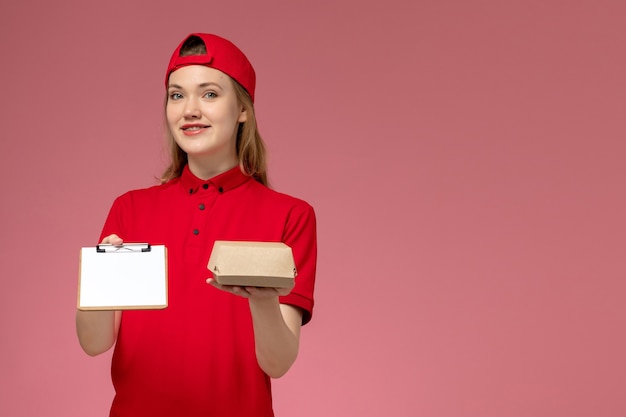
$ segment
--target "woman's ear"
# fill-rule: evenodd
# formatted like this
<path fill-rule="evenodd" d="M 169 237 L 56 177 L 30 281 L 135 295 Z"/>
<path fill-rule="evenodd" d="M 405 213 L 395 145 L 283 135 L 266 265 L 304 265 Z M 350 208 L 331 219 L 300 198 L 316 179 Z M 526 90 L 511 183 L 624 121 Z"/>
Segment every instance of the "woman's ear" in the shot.
<path fill-rule="evenodd" d="M 241 106 L 241 112 L 238 119 L 238 122 L 242 123 L 247 121 L 247 111 L 244 106 Z"/>

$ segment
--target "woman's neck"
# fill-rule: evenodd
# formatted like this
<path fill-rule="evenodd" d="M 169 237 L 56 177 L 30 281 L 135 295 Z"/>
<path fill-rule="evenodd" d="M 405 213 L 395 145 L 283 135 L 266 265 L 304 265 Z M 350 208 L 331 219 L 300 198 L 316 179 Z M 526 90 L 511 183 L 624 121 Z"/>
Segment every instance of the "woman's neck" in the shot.
<path fill-rule="evenodd" d="M 209 163 L 205 160 L 199 161 L 195 159 L 189 158 L 188 163 L 190 171 L 198 178 L 204 180 L 208 180 L 216 176 L 233 168 L 238 165 L 238 161 L 223 160 L 218 163 Z"/>

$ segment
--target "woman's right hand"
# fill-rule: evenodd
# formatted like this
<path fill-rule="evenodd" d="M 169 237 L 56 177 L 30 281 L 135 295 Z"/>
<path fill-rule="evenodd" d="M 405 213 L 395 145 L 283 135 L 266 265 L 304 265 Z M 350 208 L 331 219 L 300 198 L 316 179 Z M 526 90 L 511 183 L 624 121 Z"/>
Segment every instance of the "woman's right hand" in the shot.
<path fill-rule="evenodd" d="M 103 240 L 99 243 L 104 244 L 121 245 L 123 244 L 123 240 L 119 236 L 115 234 L 111 234 L 103 238 Z"/>
<path fill-rule="evenodd" d="M 76 317 L 76 328 L 79 342 L 83 350 L 90 356 L 95 356 L 107 351 L 114 345 L 118 335 L 121 319 L 121 311 L 107 310 L 96 311 L 86 310 L 77 310 Z M 117 234 L 111 234 L 102 239 L 101 244 L 121 245 L 124 241 Z"/>

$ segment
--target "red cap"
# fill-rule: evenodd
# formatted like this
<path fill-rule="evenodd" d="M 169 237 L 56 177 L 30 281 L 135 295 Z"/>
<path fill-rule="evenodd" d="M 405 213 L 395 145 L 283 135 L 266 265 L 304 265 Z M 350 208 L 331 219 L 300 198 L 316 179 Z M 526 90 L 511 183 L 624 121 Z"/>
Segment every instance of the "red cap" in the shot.
<path fill-rule="evenodd" d="M 200 33 L 192 33 L 181 42 L 174 52 L 170 60 L 166 74 L 165 81 L 165 86 L 167 90 L 170 73 L 182 67 L 190 65 L 202 65 L 219 70 L 226 74 L 243 86 L 248 93 L 253 101 L 256 81 L 255 71 L 247 58 L 240 49 L 231 42 L 216 35 Z M 191 36 L 200 38 L 204 42 L 207 51 L 207 55 L 200 55 L 180 56 L 180 52 L 182 47 Z"/>

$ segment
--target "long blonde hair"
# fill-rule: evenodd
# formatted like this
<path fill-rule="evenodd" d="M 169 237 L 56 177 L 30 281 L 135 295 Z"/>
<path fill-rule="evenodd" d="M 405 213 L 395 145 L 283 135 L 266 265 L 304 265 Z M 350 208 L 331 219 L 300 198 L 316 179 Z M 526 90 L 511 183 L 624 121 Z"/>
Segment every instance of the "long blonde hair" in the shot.
<path fill-rule="evenodd" d="M 258 130 L 253 103 L 249 94 L 237 81 L 231 78 L 238 101 L 243 107 L 246 112 L 246 122 L 239 123 L 236 142 L 236 149 L 240 167 L 242 171 L 264 185 L 268 186 L 266 148 Z M 170 159 L 170 163 L 161 176 L 160 181 L 164 183 L 181 176 L 184 168 L 188 161 L 187 155 L 177 144 L 165 120 L 164 124 Z M 181 56 L 198 55 L 206 54 L 206 47 L 200 38 L 191 37 L 181 50 Z M 164 105 L 167 106 L 167 92 Z"/>

